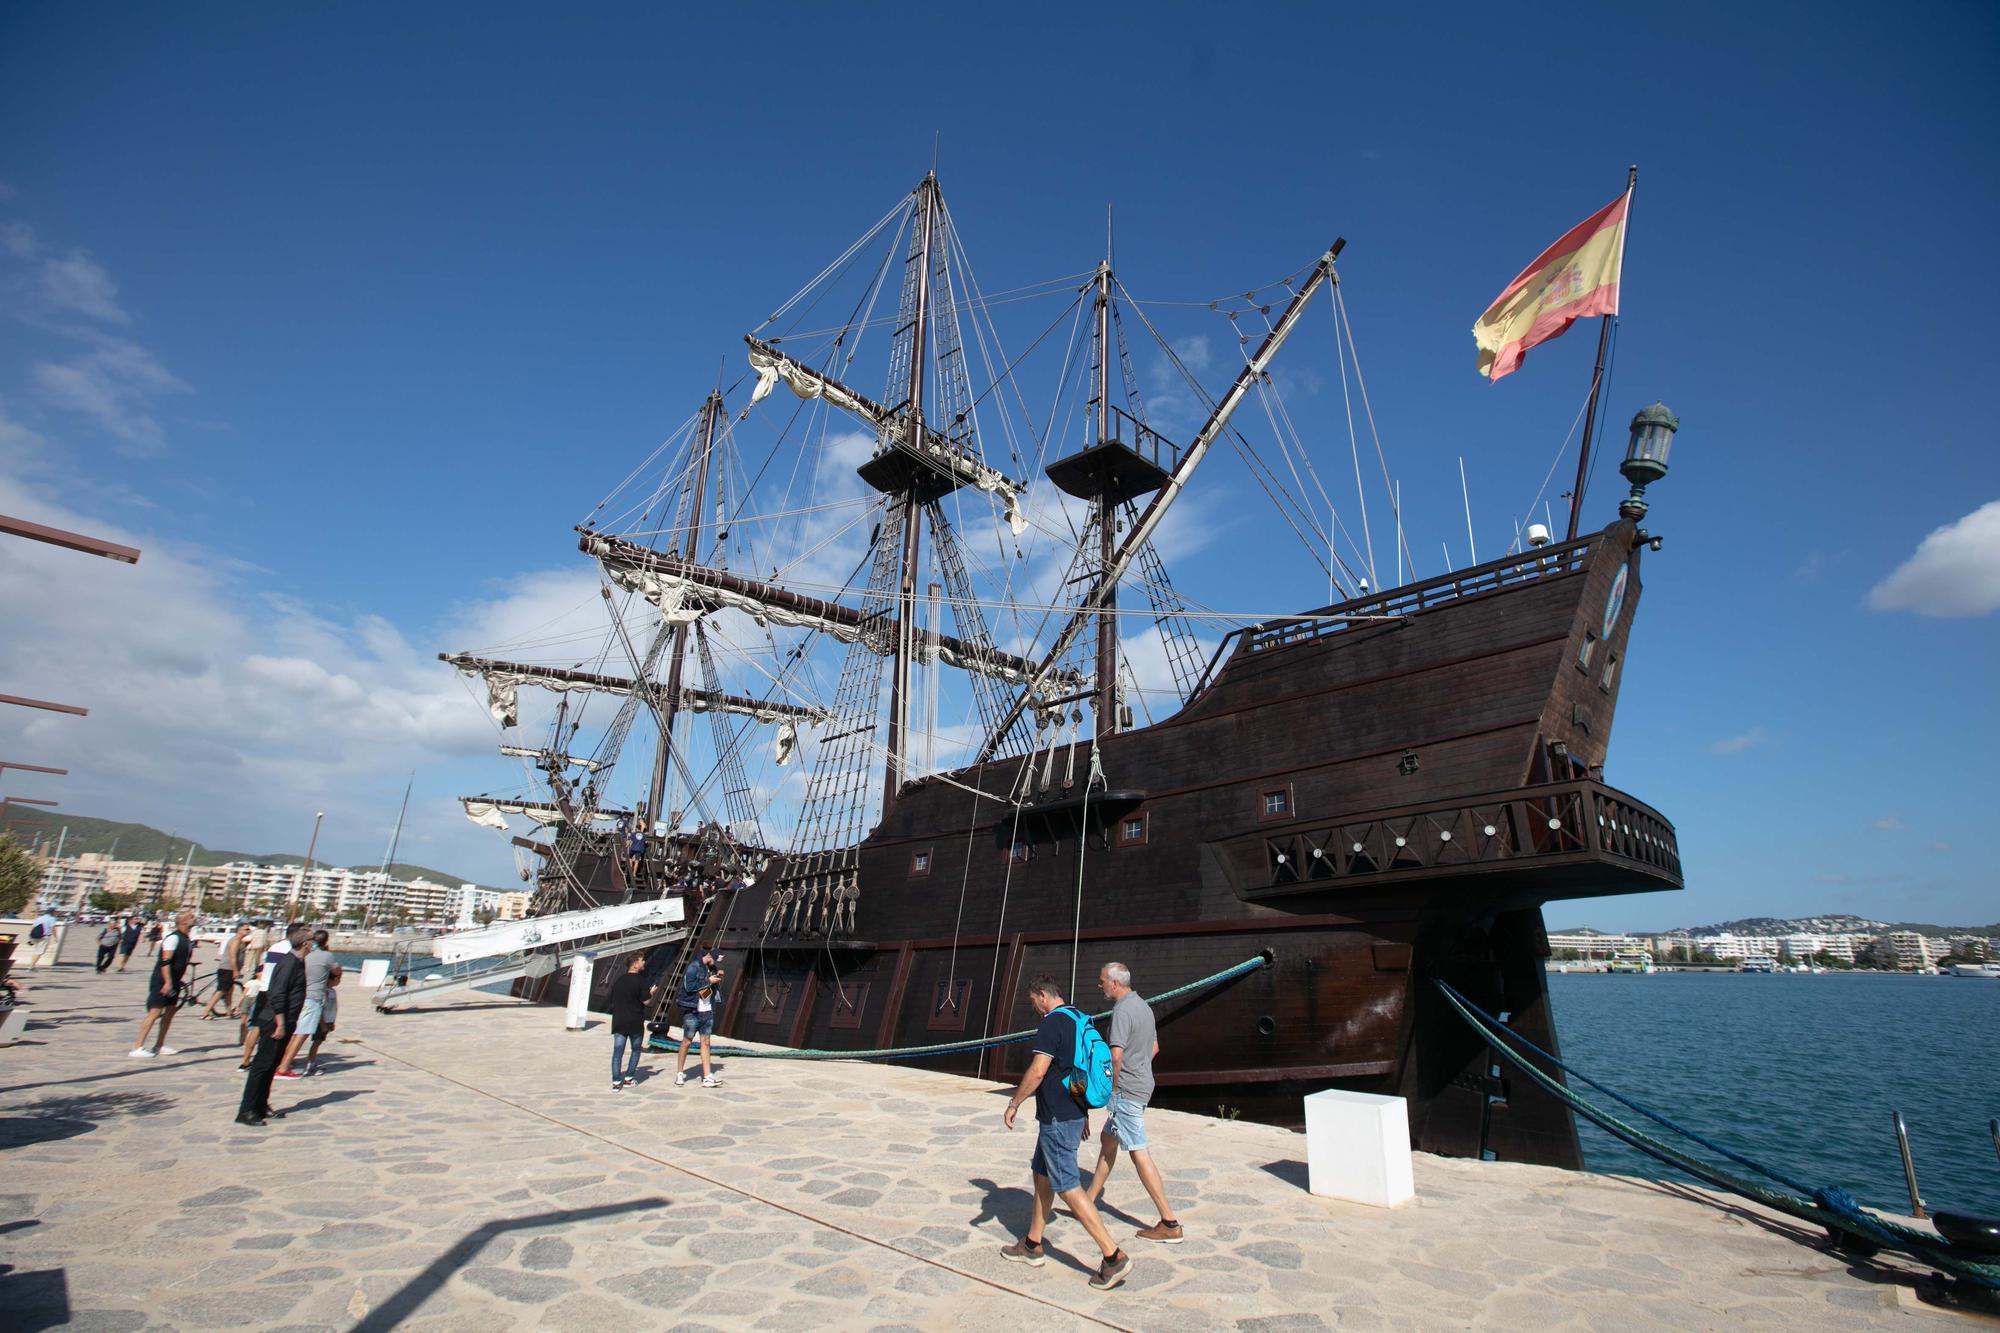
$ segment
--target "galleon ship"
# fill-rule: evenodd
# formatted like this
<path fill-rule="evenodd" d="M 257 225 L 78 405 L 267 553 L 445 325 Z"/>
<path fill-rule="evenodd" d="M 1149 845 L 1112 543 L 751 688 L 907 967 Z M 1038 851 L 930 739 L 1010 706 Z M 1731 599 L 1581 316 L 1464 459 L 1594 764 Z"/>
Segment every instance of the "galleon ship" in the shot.
<path fill-rule="evenodd" d="M 719 943 L 734 955 L 718 1036 L 867 1055 L 941 1045 L 919 1063 L 972 1076 L 1016 1078 L 1027 1052 L 989 1039 L 1031 1025 L 1025 982 L 1052 972 L 1088 1000 L 1099 963 L 1118 958 L 1152 995 L 1260 958 L 1267 964 L 1160 1005 L 1160 1104 L 1298 1124 L 1302 1094 L 1334 1086 L 1407 1097 L 1415 1148 L 1575 1167 L 1581 1152 L 1566 1108 L 1503 1070 L 1430 985 L 1441 977 L 1541 1047 L 1560 1050 L 1543 974 L 1545 903 L 1681 886 L 1673 826 L 1604 776 L 1649 536 L 1638 489 L 1601 530 L 1559 540 L 1537 523 L 1501 558 L 1377 585 L 1374 540 L 1408 551 L 1399 489 L 1376 498 L 1395 518 L 1373 534 L 1329 509 L 1272 367 L 1308 307 L 1327 305 L 1353 354 L 1334 243 L 1282 281 L 1209 304 L 1243 348 L 1232 382 L 1211 393 L 1158 326 L 1168 306 L 1134 299 L 1107 257 L 1089 270 L 987 296 L 932 174 L 745 339 L 743 378 L 716 391 L 578 527 L 579 548 L 600 571 L 603 632 L 444 657 L 484 684 L 522 785 L 466 799 L 469 814 L 512 835 L 542 914 L 680 894 L 693 934 L 650 964 L 672 976 L 693 949 Z M 1300 581 L 1334 588 L 1332 604 L 1281 614 L 1210 613 L 1177 591 L 1160 550 L 1161 523 L 1210 454 L 1234 453 L 1301 537 Z M 1157 422 L 1127 339 L 1135 329 L 1202 421 L 1178 442 Z M 1653 408 L 1635 424 L 1634 451 L 1664 453 L 1672 415 Z M 1007 345 L 996 317 L 1039 301 L 1053 317 Z M 1263 568 L 1238 580 L 1246 596 L 1287 597 L 1282 573 Z M 558 975 L 522 988 L 563 994 Z"/>

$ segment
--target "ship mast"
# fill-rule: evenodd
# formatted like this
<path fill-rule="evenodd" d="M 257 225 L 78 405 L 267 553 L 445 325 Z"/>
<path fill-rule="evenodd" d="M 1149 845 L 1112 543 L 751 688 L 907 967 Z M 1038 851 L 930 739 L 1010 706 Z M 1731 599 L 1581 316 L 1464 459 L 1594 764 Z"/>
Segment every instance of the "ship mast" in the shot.
<path fill-rule="evenodd" d="M 1117 584 L 1113 572 L 1117 503 L 1114 494 L 1106 489 L 1098 498 L 1100 608 L 1096 628 L 1096 734 L 1101 737 L 1117 730 L 1116 702 L 1118 659 L 1118 632 L 1116 610 Z M 1111 439 L 1109 394 L 1110 336 L 1109 323 L 1111 276 L 1109 249 L 1109 226 L 1107 222 L 1107 256 L 1097 272 L 1095 307 L 1095 338 L 1097 345 L 1096 388 L 1096 443 L 1101 446 Z"/>
<path fill-rule="evenodd" d="M 679 708 L 689 629 L 685 621 L 674 625 L 665 701 L 658 714 L 660 735 L 641 828 L 649 837 L 658 822 L 667 785 L 674 724 Z M 692 488 L 689 524 L 685 547 L 688 560 L 698 562 L 704 492 L 722 407 L 720 394 L 712 391 L 703 408 L 702 443 Z"/>
<path fill-rule="evenodd" d="M 904 779 L 903 768 L 908 746 L 908 726 L 911 692 L 911 669 L 915 656 L 915 611 L 921 524 L 917 483 L 914 476 L 899 498 L 903 525 L 897 597 L 897 629 L 894 640 L 883 814 L 885 819 Z M 926 375 L 926 334 L 929 310 L 931 257 L 937 200 L 937 182 L 933 171 L 919 184 L 917 210 L 918 241 L 909 260 L 917 265 L 914 313 L 910 330 L 909 371 L 905 442 L 910 449 L 921 454 L 924 446 L 923 406 Z"/>

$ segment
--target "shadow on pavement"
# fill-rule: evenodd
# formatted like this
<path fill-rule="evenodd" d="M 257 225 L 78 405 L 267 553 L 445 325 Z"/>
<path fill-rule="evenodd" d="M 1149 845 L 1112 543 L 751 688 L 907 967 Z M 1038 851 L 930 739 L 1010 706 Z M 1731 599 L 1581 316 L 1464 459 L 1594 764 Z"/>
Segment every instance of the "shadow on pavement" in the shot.
<path fill-rule="evenodd" d="M 669 1207 L 670 1199 L 653 1197 L 587 1208 L 559 1210 L 491 1222 L 467 1234 L 354 1326 L 353 1333 L 385 1333 L 407 1319 L 459 1269 L 475 1257 L 489 1242 L 508 1231 L 566 1227 L 620 1214 Z"/>
<path fill-rule="evenodd" d="M 103 1119 L 119 1115 L 151 1115 L 170 1108 L 173 1100 L 158 1094 L 142 1092 L 119 1093 L 82 1093 L 40 1099 L 21 1108 L 28 1114 L 0 1117 L 0 1150 L 75 1137 L 93 1131 Z M 8 1307 L 0 1302 L 0 1311 Z"/>
<path fill-rule="evenodd" d="M 0 1263 L 0 1318 L 4 1318 L 6 1328 L 26 1333 L 68 1325 L 72 1321 L 65 1269 L 22 1271 Z"/>
<path fill-rule="evenodd" d="M 85 1084 L 148 1074 L 159 1068 L 175 1068 L 188 1065 L 212 1063 L 224 1059 L 240 1059 L 240 1048 L 227 1047 L 223 1048 L 210 1047 L 198 1049 L 222 1049 L 226 1054 L 193 1057 L 183 1056 L 169 1057 L 170 1064 L 163 1066 L 157 1061 L 132 1062 L 132 1066 L 105 1073 L 66 1079 L 0 1086 L 0 1094 L 19 1093 L 41 1088 Z M 18 1041 L 17 1045 L 26 1045 L 31 1043 Z"/>
<path fill-rule="evenodd" d="M 355 1088 L 328 1092 L 281 1108 L 291 1113 L 295 1113 L 318 1108 L 349 1100 L 363 1095 L 372 1090 Z"/>
<path fill-rule="evenodd" d="M 1309 1173 L 1307 1163 L 1298 1161 L 1284 1160 L 1264 1163 L 1260 1169 L 1287 1184 L 1302 1190 L 1309 1190 Z"/>

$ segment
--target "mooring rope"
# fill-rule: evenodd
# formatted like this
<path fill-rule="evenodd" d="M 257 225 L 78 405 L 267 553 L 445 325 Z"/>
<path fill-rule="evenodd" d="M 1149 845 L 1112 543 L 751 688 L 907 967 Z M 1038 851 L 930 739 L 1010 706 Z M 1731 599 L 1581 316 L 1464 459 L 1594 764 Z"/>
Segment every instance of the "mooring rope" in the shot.
<path fill-rule="evenodd" d="M 1036 1029 L 1031 1028 L 1003 1035 L 922 1046 L 852 1050 L 777 1047 L 765 1049 L 715 1046 L 710 1054 L 743 1058 L 773 1058 L 819 1060 L 893 1060 L 959 1053 L 1027 1041 L 1034 1036 Z M 1274 956 L 1267 950 L 1221 971 L 1148 998 L 1149 1004 L 1156 1004 L 1213 987 L 1268 966 Z M 677 1050 L 680 1043 L 655 1034 L 647 1043 L 654 1050 Z M 1109 1017 L 1110 1009 L 1090 1016 L 1094 1022 Z"/>
<path fill-rule="evenodd" d="M 1431 980 L 1459 1015 L 1501 1055 L 1549 1093 L 1629 1145 L 1696 1178 L 1837 1233 L 1845 1233 L 1912 1256 L 1983 1288 L 2000 1291 L 2000 1263 L 1973 1262 L 1956 1252 L 1938 1235 L 1894 1222 L 1866 1210 L 1842 1187 L 1810 1188 L 1687 1129 L 1596 1082 L 1513 1031 L 1482 1010 L 1440 977 Z M 1696 1158 L 1629 1125 L 1567 1088 L 1528 1060 L 1515 1044 L 1652 1120 L 1788 1188 L 1784 1190 L 1771 1189 Z"/>

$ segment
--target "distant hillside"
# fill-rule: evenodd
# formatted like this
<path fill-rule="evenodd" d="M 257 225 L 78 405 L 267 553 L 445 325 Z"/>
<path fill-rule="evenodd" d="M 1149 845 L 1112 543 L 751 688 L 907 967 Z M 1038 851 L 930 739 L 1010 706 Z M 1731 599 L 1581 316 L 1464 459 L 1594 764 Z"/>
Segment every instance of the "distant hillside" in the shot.
<path fill-rule="evenodd" d="M 1931 937 L 1944 938 L 1965 935 L 2000 937 L 2000 923 L 1966 926 L 1910 922 L 1884 922 L 1846 914 L 1826 914 L 1800 918 L 1751 917 L 1714 924 L 1684 927 L 1642 933 L 1664 935 L 1714 935 L 1727 933 L 1742 936 L 1779 936 L 1797 934 L 1878 934 L 1893 931 L 1911 931 Z M 1585 927 L 1572 930 L 1550 930 L 1560 934 L 1600 934 L 1604 932 Z"/>
<path fill-rule="evenodd" d="M 147 825 L 10 806 L 2 830 L 12 834 L 18 843 L 32 847 L 38 835 L 43 841 L 43 852 L 52 854 L 63 831 L 62 849 L 65 857 L 87 852 L 114 854 L 121 860 L 155 861 L 170 859 L 177 864 L 188 855 L 190 839 L 170 835 Z M 241 861 L 280 865 L 303 864 L 305 856 L 293 853 L 252 853 L 206 848 L 194 843 L 192 865 L 214 866 Z M 453 885 L 472 882 L 452 873 L 398 861 L 388 868 L 392 876 L 405 879 L 420 878 Z M 350 867 L 359 870 L 379 870 L 379 863 Z"/>

